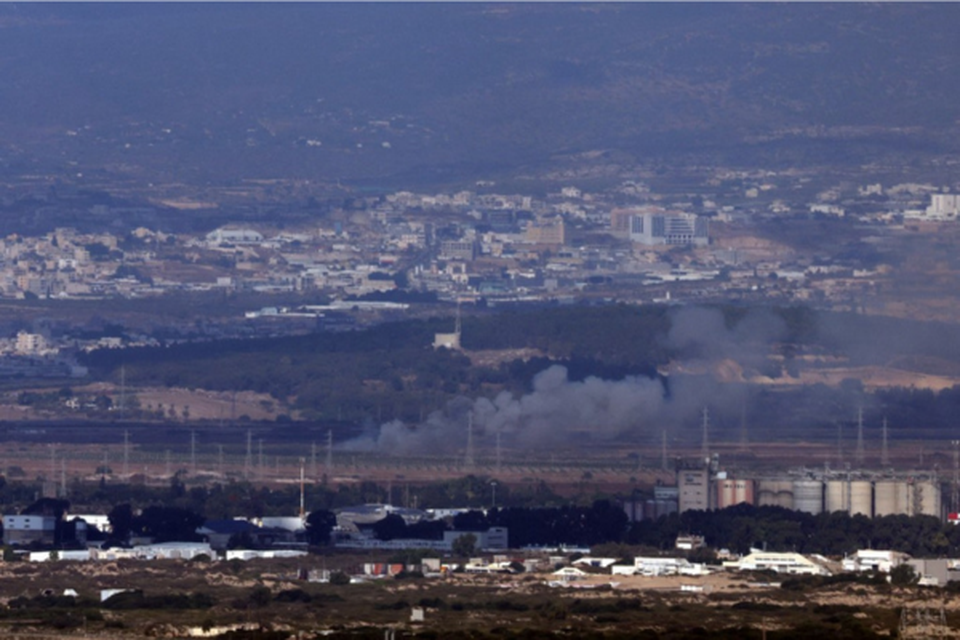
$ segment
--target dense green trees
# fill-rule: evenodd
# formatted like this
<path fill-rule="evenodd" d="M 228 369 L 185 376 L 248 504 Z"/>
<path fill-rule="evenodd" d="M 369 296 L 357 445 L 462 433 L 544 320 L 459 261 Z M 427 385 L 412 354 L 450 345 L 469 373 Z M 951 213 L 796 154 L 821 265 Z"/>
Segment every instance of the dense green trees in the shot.
<path fill-rule="evenodd" d="M 691 533 L 704 536 L 708 545 L 745 554 L 751 548 L 765 548 L 772 551 L 792 551 L 839 556 L 867 548 L 896 550 L 920 557 L 938 557 L 960 553 L 960 529 L 930 516 L 915 516 L 897 515 L 874 518 L 837 512 L 816 515 L 774 507 L 755 507 L 745 504 L 718 511 L 692 511 L 666 516 L 654 521 L 644 521 L 634 524 L 626 535 L 625 542 L 666 549 L 672 548 L 678 533 Z"/>

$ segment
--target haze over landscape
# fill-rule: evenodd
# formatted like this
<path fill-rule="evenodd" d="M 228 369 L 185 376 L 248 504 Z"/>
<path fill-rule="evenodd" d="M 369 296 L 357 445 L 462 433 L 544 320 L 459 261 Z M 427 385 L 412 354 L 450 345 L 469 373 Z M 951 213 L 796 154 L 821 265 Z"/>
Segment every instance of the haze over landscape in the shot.
<path fill-rule="evenodd" d="M 0 633 L 92 630 L 106 637 L 390 637 L 602 637 L 687 638 L 918 637 L 911 617 L 937 587 L 937 615 L 915 614 L 947 634 L 960 625 L 953 583 L 960 559 L 960 472 L 960 252 L 960 3 L 0 3 L 0 501 L 4 509 Z M 36 594 L 36 585 L 66 578 L 81 586 L 79 595 Z M 175 557 L 154 584 L 137 563 Z M 112 603 L 93 589 L 130 588 Z M 583 576 L 573 563 L 593 549 Z"/>

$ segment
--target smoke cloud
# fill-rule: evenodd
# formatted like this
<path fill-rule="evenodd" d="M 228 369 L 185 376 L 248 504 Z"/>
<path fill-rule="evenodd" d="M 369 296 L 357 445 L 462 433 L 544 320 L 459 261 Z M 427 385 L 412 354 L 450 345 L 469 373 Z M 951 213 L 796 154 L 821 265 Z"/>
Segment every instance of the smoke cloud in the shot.
<path fill-rule="evenodd" d="M 472 401 L 461 398 L 451 402 L 444 411 L 434 412 L 420 425 L 408 426 L 398 421 L 388 422 L 377 429 L 345 444 L 345 448 L 403 454 L 457 450 L 464 448 L 471 419 L 475 443 L 484 446 L 492 445 L 498 432 L 504 442 L 516 446 L 548 446 L 552 444 L 567 444 L 575 439 L 611 440 L 650 426 L 651 418 L 661 416 L 668 401 L 665 387 L 659 379 L 632 376 L 614 382 L 591 376 L 582 381 L 570 381 L 566 367 L 554 364 L 533 378 L 533 391 L 518 398 L 507 392 L 502 392 L 492 399 L 482 398 Z"/>
<path fill-rule="evenodd" d="M 769 358 L 772 352 L 789 335 L 783 318 L 766 309 L 751 310 L 729 324 L 722 311 L 713 308 L 685 307 L 673 311 L 666 345 L 677 355 L 669 375 L 655 378 L 629 376 L 617 381 L 592 377 L 572 381 L 565 366 L 553 365 L 534 376 L 531 391 L 519 397 L 505 391 L 492 398 L 457 398 L 416 426 L 395 421 L 368 428 L 363 435 L 341 445 L 343 449 L 401 455 L 464 451 L 471 428 L 475 447 L 490 450 L 499 436 L 505 448 L 547 450 L 581 443 L 626 442 L 649 446 L 658 444 L 663 430 L 668 430 L 672 441 L 699 442 L 701 411 L 707 406 L 711 419 L 711 438 L 730 439 L 747 412 L 753 429 L 763 430 L 765 439 L 780 429 L 796 432 L 816 424 L 850 419 L 865 398 L 826 388 L 805 387 L 803 405 L 786 413 L 781 403 L 790 399 L 782 393 L 764 393 L 764 387 L 746 383 L 736 376 L 717 375 L 727 363 L 735 363 L 731 370 L 781 376 L 781 361 Z"/>

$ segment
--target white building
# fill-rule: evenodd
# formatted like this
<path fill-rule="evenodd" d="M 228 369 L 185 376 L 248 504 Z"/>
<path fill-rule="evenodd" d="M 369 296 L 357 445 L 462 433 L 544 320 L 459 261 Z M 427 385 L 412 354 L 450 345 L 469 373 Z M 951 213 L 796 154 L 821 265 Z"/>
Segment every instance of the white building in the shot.
<path fill-rule="evenodd" d="M 931 194 L 931 203 L 927 208 L 925 214 L 928 219 L 937 220 L 956 220 L 960 212 L 960 195 L 956 194 Z"/>
<path fill-rule="evenodd" d="M 691 563 L 684 558 L 670 557 L 634 557 L 634 574 L 651 577 L 675 575 L 705 575 L 709 573 L 709 569 L 704 564 L 698 563 Z M 617 573 L 625 573 L 622 569 Z"/>
<path fill-rule="evenodd" d="M 747 571 L 761 571 L 770 570 L 775 572 L 796 575 L 831 575 L 831 571 L 826 566 L 826 559 L 816 556 L 807 557 L 798 553 L 788 552 L 784 553 L 753 550 L 750 554 L 735 561 L 728 561 L 723 563 L 723 567 L 728 570 Z"/>
<path fill-rule="evenodd" d="M 672 214 L 662 214 L 644 213 L 630 217 L 630 240 L 646 245 L 688 245 L 705 246 L 709 244 L 709 227 L 707 219 L 691 214 L 678 213 Z"/>
<path fill-rule="evenodd" d="M 22 331 L 17 334 L 16 345 L 16 352 L 22 354 L 38 354 L 46 348 L 46 342 L 42 334 L 30 333 Z"/>
<path fill-rule="evenodd" d="M 36 515 L 4 515 L 2 519 L 3 523 L 3 544 L 14 545 L 20 544 L 25 545 L 35 542 L 53 544 L 57 520 L 54 516 Z"/>
<path fill-rule="evenodd" d="M 886 573 L 910 559 L 909 555 L 901 552 L 885 550 L 858 550 L 855 554 L 844 558 L 842 562 L 843 570 L 850 572 L 877 571 Z"/>
<path fill-rule="evenodd" d="M 208 233 L 205 238 L 208 243 L 217 245 L 226 244 L 256 244 L 262 242 L 264 239 L 263 235 L 254 230 L 241 228 L 235 229 L 221 228 Z"/>
<path fill-rule="evenodd" d="M 606 558 L 585 556 L 574 561 L 573 564 L 578 565 L 605 569 L 610 567 L 617 562 L 617 558 Z"/>

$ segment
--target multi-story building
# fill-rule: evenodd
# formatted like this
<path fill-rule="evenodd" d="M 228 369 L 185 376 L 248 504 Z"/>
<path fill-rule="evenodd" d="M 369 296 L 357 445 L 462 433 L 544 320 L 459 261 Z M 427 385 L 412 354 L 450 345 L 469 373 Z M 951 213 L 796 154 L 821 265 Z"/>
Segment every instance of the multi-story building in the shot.
<path fill-rule="evenodd" d="M 3 543 L 9 545 L 27 545 L 34 543 L 53 544 L 55 540 L 55 533 L 57 520 L 56 516 L 34 515 L 3 515 Z"/>
<path fill-rule="evenodd" d="M 646 245 L 689 245 L 704 246 L 709 244 L 709 229 L 707 219 L 692 214 L 676 213 L 669 214 L 643 213 L 630 217 L 630 239 L 635 242 Z"/>
<path fill-rule="evenodd" d="M 677 473 L 679 512 L 683 512 L 691 510 L 709 510 L 715 506 L 710 489 L 710 472 L 707 467 L 699 468 L 680 469 Z"/>

